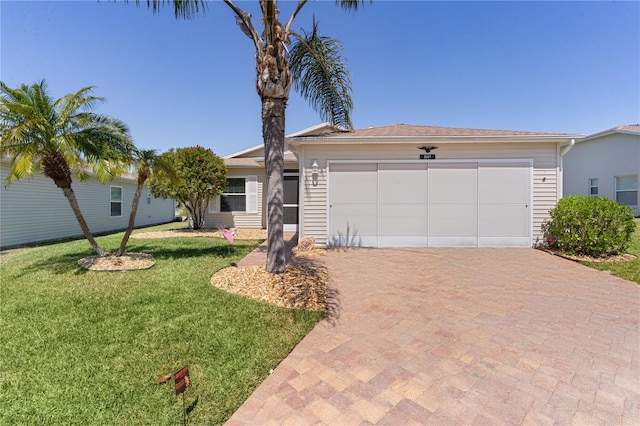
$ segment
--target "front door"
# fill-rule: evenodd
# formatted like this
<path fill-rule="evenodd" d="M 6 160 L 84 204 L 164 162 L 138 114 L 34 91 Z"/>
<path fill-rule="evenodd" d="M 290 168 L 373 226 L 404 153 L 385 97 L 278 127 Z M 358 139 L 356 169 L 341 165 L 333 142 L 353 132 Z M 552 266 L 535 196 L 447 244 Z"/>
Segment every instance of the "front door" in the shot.
<path fill-rule="evenodd" d="M 285 170 L 284 177 L 284 232 L 298 232 L 299 194 L 299 174 L 297 170 Z"/>

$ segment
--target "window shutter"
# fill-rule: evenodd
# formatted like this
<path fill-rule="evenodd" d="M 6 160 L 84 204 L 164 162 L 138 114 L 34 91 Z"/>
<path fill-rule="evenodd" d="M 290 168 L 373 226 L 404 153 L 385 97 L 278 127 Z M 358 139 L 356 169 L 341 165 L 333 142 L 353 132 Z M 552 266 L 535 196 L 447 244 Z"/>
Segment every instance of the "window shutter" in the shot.
<path fill-rule="evenodd" d="M 218 213 L 219 211 L 219 206 L 218 208 L 220 197 L 221 196 L 215 196 L 214 198 L 209 201 L 209 213 Z"/>
<path fill-rule="evenodd" d="M 257 185 L 257 175 L 249 175 L 246 179 L 246 213 L 257 213 L 258 208 Z"/>

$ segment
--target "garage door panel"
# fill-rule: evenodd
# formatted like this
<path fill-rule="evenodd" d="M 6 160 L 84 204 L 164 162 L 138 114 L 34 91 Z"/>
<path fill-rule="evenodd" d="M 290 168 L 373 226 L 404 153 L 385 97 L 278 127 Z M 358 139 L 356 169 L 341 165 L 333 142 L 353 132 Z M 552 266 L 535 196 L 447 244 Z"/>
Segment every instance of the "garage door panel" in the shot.
<path fill-rule="evenodd" d="M 377 204 L 334 204 L 330 209 L 330 231 L 329 236 L 330 244 L 334 246 L 376 246 L 377 224 Z"/>
<path fill-rule="evenodd" d="M 459 205 L 435 205 L 431 204 L 429 208 L 429 237 L 469 237 L 474 239 L 474 245 L 477 235 L 477 207 L 475 204 Z"/>
<path fill-rule="evenodd" d="M 479 237 L 505 237 L 509 236 L 518 237 L 527 237 L 529 234 L 529 219 L 528 209 L 521 205 L 479 205 L 479 222 L 480 226 L 479 233 Z"/>
<path fill-rule="evenodd" d="M 381 203 L 395 203 L 399 204 L 408 203 L 427 203 L 427 164 L 388 164 L 384 163 L 379 165 L 378 183 L 379 187 L 379 199 Z"/>
<path fill-rule="evenodd" d="M 478 169 L 479 185 L 479 199 L 480 203 L 498 203 L 503 204 L 516 203 L 525 204 L 529 203 L 530 169 L 528 164 L 524 163 L 495 163 L 491 164 L 481 164 Z"/>
<path fill-rule="evenodd" d="M 334 204 L 339 203 L 377 203 L 377 166 L 374 164 L 332 164 L 330 167 L 330 183 L 331 187 L 330 196 L 330 203 Z"/>
<path fill-rule="evenodd" d="M 379 232 L 381 236 L 411 236 L 413 235 L 427 238 L 427 204 L 417 205 L 404 205 L 380 205 L 379 210 Z"/>
<path fill-rule="evenodd" d="M 429 203 L 445 204 L 452 203 L 456 204 L 461 203 L 477 203 L 477 163 L 446 163 L 444 164 L 430 164 L 429 169 Z"/>

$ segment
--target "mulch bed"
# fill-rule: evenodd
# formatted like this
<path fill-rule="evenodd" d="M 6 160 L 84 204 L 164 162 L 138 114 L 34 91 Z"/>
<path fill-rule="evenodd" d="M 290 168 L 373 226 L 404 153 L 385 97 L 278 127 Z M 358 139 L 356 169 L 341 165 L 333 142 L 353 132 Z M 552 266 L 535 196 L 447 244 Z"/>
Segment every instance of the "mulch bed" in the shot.
<path fill-rule="evenodd" d="M 328 285 L 328 275 L 326 267 L 322 266 L 298 265 L 289 265 L 284 273 L 280 274 L 267 273 L 264 266 L 234 267 L 227 267 L 214 274 L 211 278 L 211 283 L 216 287 L 228 292 L 283 307 L 299 309 L 306 309 L 326 312 L 329 308 Z"/>
<path fill-rule="evenodd" d="M 105 256 L 91 256 L 78 260 L 79 265 L 87 269 L 94 271 L 123 271 L 147 269 L 153 266 L 156 261 L 151 255 L 142 253 L 126 253 L 121 256 L 116 256 L 112 254 Z"/>
<path fill-rule="evenodd" d="M 627 253 L 612 256 L 604 257 L 595 257 L 583 255 L 573 255 L 565 253 L 561 251 L 548 248 L 541 249 L 551 254 L 571 260 L 576 261 L 581 261 L 598 263 L 609 262 L 621 262 L 633 260 L 637 258 L 635 255 Z"/>
<path fill-rule="evenodd" d="M 204 228 L 199 230 L 183 229 L 162 231 L 144 232 L 135 233 L 131 235 L 131 238 L 144 239 L 163 238 L 180 237 L 208 237 L 223 238 L 218 229 Z M 267 232 L 263 229 L 237 229 L 234 238 L 239 240 L 243 239 L 248 240 L 265 240 L 267 237 Z"/>

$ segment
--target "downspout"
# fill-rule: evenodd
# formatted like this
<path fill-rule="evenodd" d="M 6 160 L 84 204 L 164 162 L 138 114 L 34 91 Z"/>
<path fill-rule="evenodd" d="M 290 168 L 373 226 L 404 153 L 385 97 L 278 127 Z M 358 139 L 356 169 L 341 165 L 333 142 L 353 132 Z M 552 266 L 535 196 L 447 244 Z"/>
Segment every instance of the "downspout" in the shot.
<path fill-rule="evenodd" d="M 561 146 L 560 156 L 563 157 L 574 147 L 575 143 L 575 139 L 571 139 L 570 143 L 569 144 L 562 147 Z"/>
<path fill-rule="evenodd" d="M 559 182 L 558 201 L 563 197 L 563 189 L 564 191 L 563 184 L 563 175 L 564 171 L 563 166 L 563 157 L 574 147 L 575 143 L 575 139 L 571 139 L 569 144 L 561 147 L 559 152 L 560 156 L 560 175 L 558 181 Z"/>

